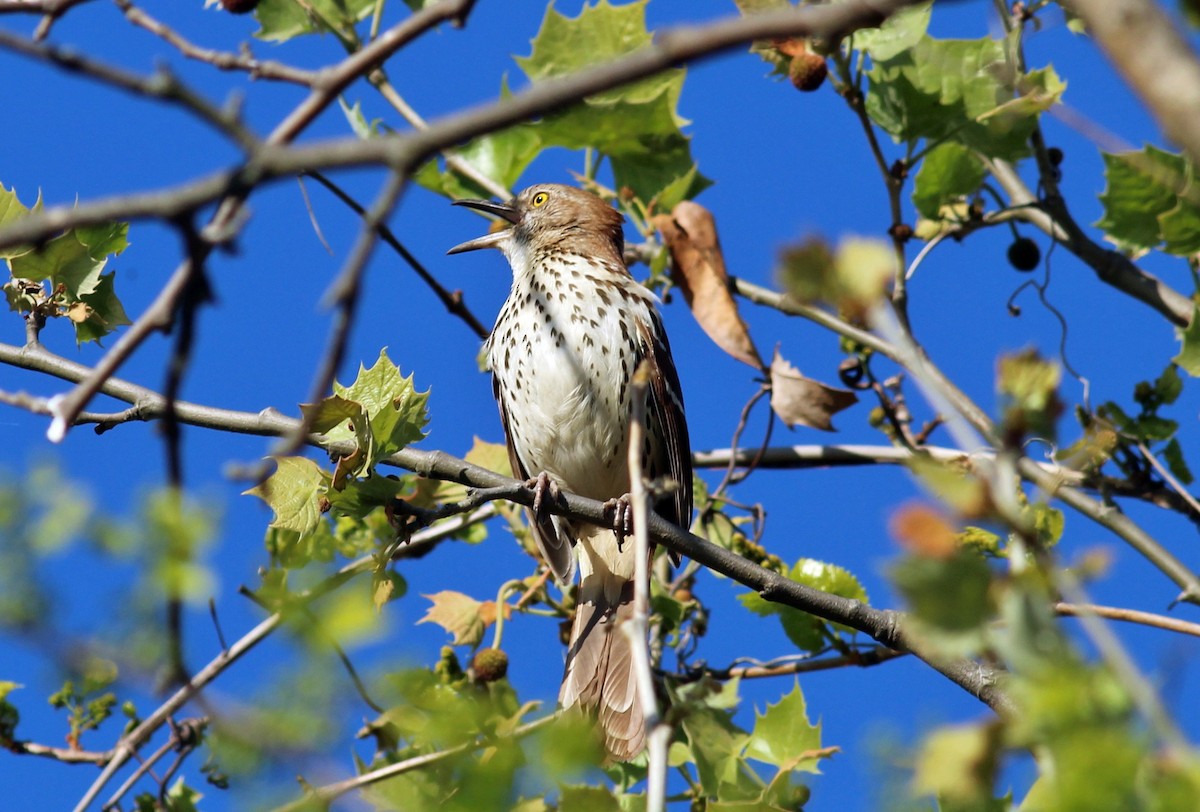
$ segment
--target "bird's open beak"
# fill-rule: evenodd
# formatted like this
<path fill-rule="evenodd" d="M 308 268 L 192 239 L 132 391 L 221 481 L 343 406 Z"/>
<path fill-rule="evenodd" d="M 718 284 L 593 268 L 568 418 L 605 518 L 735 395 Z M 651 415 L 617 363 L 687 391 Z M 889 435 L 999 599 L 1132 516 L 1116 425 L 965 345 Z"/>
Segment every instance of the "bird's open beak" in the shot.
<path fill-rule="evenodd" d="M 509 203 L 498 203 L 487 200 L 464 199 L 454 201 L 452 205 L 459 205 L 493 214 L 515 225 L 521 220 L 521 211 Z M 505 229 L 487 234 L 478 238 L 461 243 L 448 250 L 447 254 L 454 254 L 486 248 L 495 248 L 509 236 L 509 230 Z"/>

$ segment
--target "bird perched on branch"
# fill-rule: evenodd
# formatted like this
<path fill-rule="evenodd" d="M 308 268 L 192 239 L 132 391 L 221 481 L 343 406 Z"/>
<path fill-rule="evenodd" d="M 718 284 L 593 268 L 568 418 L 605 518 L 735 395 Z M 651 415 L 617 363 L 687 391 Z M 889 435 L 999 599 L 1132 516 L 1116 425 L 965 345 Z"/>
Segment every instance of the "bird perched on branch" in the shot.
<path fill-rule="evenodd" d="M 559 702 L 564 709 L 577 705 L 599 718 L 610 759 L 627 761 L 642 751 L 645 735 L 644 697 L 633 667 L 633 640 L 619 628 L 632 614 L 635 544 L 624 541 L 630 483 L 627 445 L 631 421 L 634 372 L 644 360 L 650 370 L 642 464 L 644 477 L 668 479 L 673 483 L 653 506 L 660 516 L 687 528 L 692 508 L 691 456 L 679 381 L 653 294 L 631 276 L 623 261 L 622 215 L 593 194 L 565 185 L 543 184 L 527 188 L 507 203 L 462 199 L 455 203 L 495 215 L 511 225 L 450 249 L 450 254 L 492 247 L 503 252 L 513 270 L 513 285 L 486 345 L 514 476 L 530 479 L 537 496 L 529 521 L 539 549 L 561 586 L 572 583 L 577 561 L 581 579 Z M 601 527 L 549 514 L 542 507 L 560 489 L 613 504 L 614 527 Z"/>

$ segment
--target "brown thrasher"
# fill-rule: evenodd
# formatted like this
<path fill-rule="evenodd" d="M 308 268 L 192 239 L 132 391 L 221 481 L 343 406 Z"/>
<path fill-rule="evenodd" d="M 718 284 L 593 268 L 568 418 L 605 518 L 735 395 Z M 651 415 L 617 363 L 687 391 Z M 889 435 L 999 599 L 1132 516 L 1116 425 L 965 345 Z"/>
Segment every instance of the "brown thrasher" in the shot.
<path fill-rule="evenodd" d="M 455 203 L 497 215 L 512 226 L 451 248 L 450 254 L 492 247 L 503 251 L 513 271 L 513 285 L 486 345 L 514 477 L 529 478 L 538 495 L 529 520 L 537 545 L 560 584 L 570 585 L 578 558 L 581 582 L 559 700 L 564 709 L 577 705 L 598 717 L 611 759 L 630 760 L 644 748 L 645 722 L 641 693 L 633 668 L 632 641 L 619 627 L 632 614 L 635 544 L 624 539 L 630 483 L 627 447 L 634 390 L 630 378 L 643 360 L 651 365 L 642 466 L 646 478 L 670 477 L 676 486 L 653 506 L 662 517 L 687 528 L 692 508 L 692 474 L 690 449 L 679 382 L 654 295 L 630 276 L 623 259 L 622 215 L 593 194 L 563 185 L 545 184 L 527 188 L 507 203 L 462 199 Z M 559 488 L 618 506 L 614 527 L 598 527 L 543 512 L 542 499 Z"/>

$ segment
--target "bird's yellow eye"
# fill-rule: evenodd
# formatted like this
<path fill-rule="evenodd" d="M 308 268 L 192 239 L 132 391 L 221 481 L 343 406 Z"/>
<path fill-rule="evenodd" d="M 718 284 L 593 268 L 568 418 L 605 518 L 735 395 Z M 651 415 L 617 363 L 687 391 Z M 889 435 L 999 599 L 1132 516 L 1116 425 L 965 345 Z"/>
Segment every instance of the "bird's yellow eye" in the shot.
<path fill-rule="evenodd" d="M 545 204 L 549 198 L 549 194 L 545 192 L 538 192 L 533 197 L 531 201 L 532 207 L 539 207 Z"/>

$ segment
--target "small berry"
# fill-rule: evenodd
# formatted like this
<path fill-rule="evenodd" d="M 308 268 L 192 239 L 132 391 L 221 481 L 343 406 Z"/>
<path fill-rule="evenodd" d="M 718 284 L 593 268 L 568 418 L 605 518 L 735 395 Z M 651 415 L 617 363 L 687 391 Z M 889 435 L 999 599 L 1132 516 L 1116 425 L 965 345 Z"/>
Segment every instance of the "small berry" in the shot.
<path fill-rule="evenodd" d="M 258 0 L 220 0 L 221 7 L 226 11 L 233 14 L 245 14 L 254 10 L 258 4 Z"/>
<path fill-rule="evenodd" d="M 1032 271 L 1037 268 L 1040 262 L 1040 250 L 1036 242 L 1026 237 L 1017 237 L 1009 247 L 1007 253 L 1008 262 L 1017 270 L 1024 272 Z"/>
<path fill-rule="evenodd" d="M 805 92 L 815 91 L 823 84 L 828 72 L 827 65 L 825 59 L 817 55 L 807 52 L 796 55 L 790 63 L 789 76 L 794 87 L 799 90 Z"/>
<path fill-rule="evenodd" d="M 1057 167 L 1063 162 L 1064 154 L 1060 148 L 1056 147 L 1051 147 L 1047 149 L 1047 159 L 1051 165 Z"/>
<path fill-rule="evenodd" d="M 471 669 L 474 675 L 474 681 L 482 683 L 489 683 L 504 678 L 507 672 L 508 662 L 507 654 L 503 650 L 492 648 L 485 648 L 477 652 L 472 660 Z"/>

